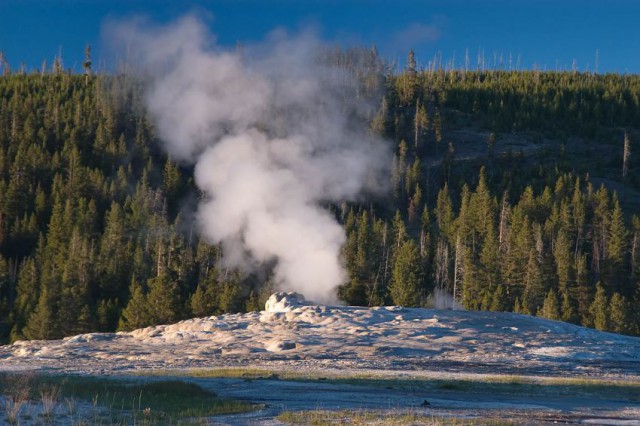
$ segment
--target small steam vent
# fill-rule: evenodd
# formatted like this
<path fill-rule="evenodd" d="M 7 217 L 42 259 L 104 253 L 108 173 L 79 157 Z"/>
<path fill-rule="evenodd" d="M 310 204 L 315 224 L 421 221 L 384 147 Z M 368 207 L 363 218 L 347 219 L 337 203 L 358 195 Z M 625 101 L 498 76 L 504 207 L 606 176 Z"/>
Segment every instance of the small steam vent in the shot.
<path fill-rule="evenodd" d="M 283 312 L 289 312 L 299 307 L 310 305 L 308 303 L 302 294 L 294 292 L 276 292 L 270 296 L 265 305 L 265 311 L 268 312 L 278 313 Z"/>

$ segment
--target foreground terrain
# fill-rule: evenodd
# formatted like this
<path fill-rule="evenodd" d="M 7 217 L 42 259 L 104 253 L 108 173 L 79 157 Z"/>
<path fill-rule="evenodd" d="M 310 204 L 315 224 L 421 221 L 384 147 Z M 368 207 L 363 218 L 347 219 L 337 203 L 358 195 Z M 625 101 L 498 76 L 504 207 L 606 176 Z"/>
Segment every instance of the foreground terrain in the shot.
<path fill-rule="evenodd" d="M 30 370 L 60 374 L 144 376 L 144 380 L 159 380 L 165 376 L 182 377 L 225 398 L 248 400 L 265 406 L 255 413 L 215 418 L 223 423 L 238 424 L 248 421 L 267 423 L 284 411 L 281 420 L 295 421 L 293 414 L 306 410 L 382 410 L 442 417 L 521 419 L 532 421 L 589 421 L 634 424 L 640 416 L 640 339 L 596 331 L 564 323 L 515 314 L 403 308 L 365 308 L 309 305 L 295 294 L 277 293 L 270 298 L 263 312 L 194 319 L 125 333 L 84 334 L 55 341 L 21 341 L 0 348 L 0 371 L 11 372 Z"/>

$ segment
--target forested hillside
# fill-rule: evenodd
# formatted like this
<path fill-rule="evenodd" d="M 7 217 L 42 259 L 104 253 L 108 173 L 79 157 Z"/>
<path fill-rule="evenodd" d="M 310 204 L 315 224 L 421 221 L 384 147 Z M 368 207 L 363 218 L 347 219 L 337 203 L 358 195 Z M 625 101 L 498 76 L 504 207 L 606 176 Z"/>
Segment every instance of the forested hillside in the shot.
<path fill-rule="evenodd" d="M 640 217 L 640 156 L 634 152 L 640 137 L 640 76 L 560 72 L 454 71 L 418 69 L 411 54 L 405 71 L 395 75 L 379 65 L 373 51 L 370 60 L 341 58 L 360 78 L 365 96 L 381 95 L 377 112 L 371 116 L 371 131 L 386 137 L 395 149 L 388 197 L 357 205 L 346 203 L 330 207 L 346 227 L 348 240 L 343 253 L 350 279 L 339 290 L 339 298 L 352 305 L 396 304 L 416 306 L 432 303 L 434 289 L 450 293 L 467 309 L 516 311 L 627 334 L 640 334 Z M 192 181 L 193 169 L 176 164 L 163 153 L 141 103 L 141 88 L 127 75 L 79 75 L 58 71 L 41 74 L 7 74 L 0 79 L 0 341 L 56 338 L 88 331 L 126 330 L 190 317 L 258 309 L 272 289 L 268 272 L 250 275 L 219 265 L 221 248 L 202 241 L 192 216 L 200 196 Z"/>

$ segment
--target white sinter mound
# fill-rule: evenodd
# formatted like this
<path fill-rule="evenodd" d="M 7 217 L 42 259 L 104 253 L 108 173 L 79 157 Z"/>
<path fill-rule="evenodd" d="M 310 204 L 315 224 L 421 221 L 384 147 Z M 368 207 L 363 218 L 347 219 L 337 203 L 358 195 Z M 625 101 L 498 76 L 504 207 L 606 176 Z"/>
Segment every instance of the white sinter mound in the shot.
<path fill-rule="evenodd" d="M 191 319 L 174 324 L 149 327 L 130 332 L 85 334 L 56 341 L 21 341 L 0 348 L 0 370 L 37 368 L 84 372 L 110 372 L 142 369 L 244 366 L 255 366 L 317 370 L 325 368 L 464 372 L 538 375 L 611 376 L 638 377 L 640 370 L 640 339 L 601 332 L 564 323 L 510 313 L 477 312 L 389 307 L 369 308 L 310 305 L 297 293 L 276 293 L 267 300 L 265 311 Z"/>
<path fill-rule="evenodd" d="M 271 313 L 277 313 L 290 312 L 295 309 L 305 306 L 312 305 L 307 302 L 303 295 L 293 292 L 277 292 L 270 296 L 265 305 L 265 311 Z"/>

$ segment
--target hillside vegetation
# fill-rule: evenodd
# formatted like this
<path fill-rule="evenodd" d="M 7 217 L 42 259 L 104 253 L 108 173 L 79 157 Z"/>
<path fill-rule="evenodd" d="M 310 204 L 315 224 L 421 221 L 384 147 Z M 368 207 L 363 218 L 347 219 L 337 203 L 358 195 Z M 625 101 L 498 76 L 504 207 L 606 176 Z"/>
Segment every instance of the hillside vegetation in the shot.
<path fill-rule="evenodd" d="M 451 294 L 467 309 L 521 312 L 627 334 L 640 334 L 640 219 L 636 216 L 640 203 L 640 156 L 634 153 L 640 130 L 640 76 L 565 72 L 449 71 L 419 71 L 411 55 L 404 73 L 387 73 L 372 51 L 334 53 L 334 62 L 354 72 L 362 86 L 362 95 L 380 105 L 371 117 L 371 130 L 388 138 L 394 150 L 389 196 L 358 205 L 346 203 L 329 207 L 344 224 L 349 239 L 343 253 L 350 279 L 339 290 L 339 297 L 350 305 L 429 305 L 435 288 Z M 91 331 L 126 330 L 198 316 L 260 309 L 272 288 L 268 270 L 258 276 L 220 266 L 221 247 L 202 242 L 192 215 L 200 195 L 193 184 L 192 169 L 175 163 L 163 153 L 141 103 L 141 87 L 127 75 L 77 75 L 58 71 L 44 74 L 8 74 L 0 79 L 0 341 L 55 338 Z"/>

